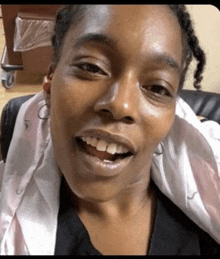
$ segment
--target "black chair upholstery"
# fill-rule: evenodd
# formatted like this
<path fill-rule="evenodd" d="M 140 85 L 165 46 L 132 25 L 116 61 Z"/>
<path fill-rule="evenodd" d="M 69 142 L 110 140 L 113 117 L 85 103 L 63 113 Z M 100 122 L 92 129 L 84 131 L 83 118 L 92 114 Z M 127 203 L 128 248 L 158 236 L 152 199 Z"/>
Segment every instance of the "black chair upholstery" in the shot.
<path fill-rule="evenodd" d="M 1 134 L 0 136 L 1 152 L 2 158 L 5 162 L 10 143 L 11 141 L 14 129 L 14 126 L 18 112 L 22 104 L 29 99 L 35 95 L 26 95 L 28 96 L 17 97 L 10 100 L 8 102 L 3 109 L 1 117 L 1 126 L 0 130 Z"/>
<path fill-rule="evenodd" d="M 196 114 L 204 117 L 209 120 L 214 120 L 220 124 L 220 94 L 208 92 L 189 90 L 182 90 L 180 95 L 189 105 L 193 109 Z M 34 95 L 27 95 L 29 96 L 24 96 L 11 99 L 6 105 L 2 111 L 0 131 L 1 131 L 1 137 L 0 139 L 2 158 L 5 162 L 8 150 L 13 133 L 15 121 L 19 110 L 21 105 L 30 98 Z"/>
<path fill-rule="evenodd" d="M 203 116 L 209 120 L 217 121 L 220 125 L 220 94 L 208 92 L 200 91 L 187 90 L 183 90 L 180 95 L 189 105 L 197 115 Z"/>

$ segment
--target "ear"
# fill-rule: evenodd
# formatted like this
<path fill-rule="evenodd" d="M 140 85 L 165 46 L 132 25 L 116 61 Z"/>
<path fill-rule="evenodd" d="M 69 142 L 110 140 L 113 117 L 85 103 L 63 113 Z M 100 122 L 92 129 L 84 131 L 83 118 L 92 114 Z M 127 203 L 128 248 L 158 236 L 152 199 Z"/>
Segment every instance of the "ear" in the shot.
<path fill-rule="evenodd" d="M 45 94 L 50 94 L 51 84 L 52 78 L 49 77 L 49 75 L 45 75 L 43 79 L 43 84 L 42 82 L 43 90 L 47 93 Z"/>
<path fill-rule="evenodd" d="M 44 91 L 48 94 L 50 94 L 51 85 L 52 79 L 54 72 L 53 65 L 52 67 L 51 63 L 48 69 L 47 75 L 44 76 L 43 81 L 43 87 Z"/>
<path fill-rule="evenodd" d="M 49 109 L 50 105 L 50 101 L 51 85 L 52 81 L 53 73 L 52 67 L 50 65 L 47 75 L 44 76 L 42 85 L 43 87 L 45 99 L 46 103 Z"/>

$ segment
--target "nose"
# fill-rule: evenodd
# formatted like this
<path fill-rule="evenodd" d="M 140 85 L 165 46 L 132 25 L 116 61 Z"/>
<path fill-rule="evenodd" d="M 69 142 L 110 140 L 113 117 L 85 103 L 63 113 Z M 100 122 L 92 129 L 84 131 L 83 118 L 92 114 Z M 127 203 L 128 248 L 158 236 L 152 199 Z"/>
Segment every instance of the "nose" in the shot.
<path fill-rule="evenodd" d="M 116 81 L 110 85 L 104 95 L 100 98 L 98 100 L 95 105 L 94 110 L 103 116 L 111 118 L 118 121 L 123 121 L 127 123 L 134 123 L 138 118 L 138 99 L 137 97 L 138 93 L 137 89 L 137 84 L 134 78 L 131 74 L 127 73 L 127 74 Z"/>

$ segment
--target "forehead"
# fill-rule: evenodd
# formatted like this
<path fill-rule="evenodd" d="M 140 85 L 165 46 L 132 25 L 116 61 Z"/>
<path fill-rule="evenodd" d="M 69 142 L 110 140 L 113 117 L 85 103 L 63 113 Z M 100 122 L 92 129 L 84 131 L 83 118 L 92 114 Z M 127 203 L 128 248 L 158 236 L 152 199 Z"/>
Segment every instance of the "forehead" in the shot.
<path fill-rule="evenodd" d="M 110 23 L 111 25 L 116 24 L 119 26 L 138 27 L 138 26 L 155 25 L 162 21 L 169 26 L 167 29 L 171 29 L 170 27 L 175 27 L 178 23 L 177 19 L 173 13 L 167 5 L 88 5 L 85 12 L 84 20 L 92 26 L 103 26 L 107 24 L 105 23 Z M 164 27 L 162 23 L 160 27 Z"/>
<path fill-rule="evenodd" d="M 79 23 L 74 23 L 70 28 L 68 34 L 71 36 L 69 41 L 73 45 L 76 40 L 86 34 L 101 34 L 106 35 L 114 41 L 115 41 L 122 52 L 124 51 L 125 55 L 131 53 L 143 54 L 149 52 L 165 52 L 176 57 L 178 59 L 182 59 L 182 40 L 181 29 L 176 16 L 173 13 L 168 6 L 164 5 L 88 5 L 84 13 L 83 18 Z"/>
<path fill-rule="evenodd" d="M 164 30 L 168 33 L 174 33 L 180 34 L 180 29 L 179 24 L 177 18 L 173 13 L 168 6 L 164 5 L 88 5 L 85 9 L 83 19 L 80 23 L 83 28 L 87 30 L 115 30 L 120 32 L 126 28 L 126 31 L 122 32 L 129 34 L 130 32 L 134 32 L 134 30 L 139 29 L 136 33 L 140 35 L 142 33 L 151 32 L 154 30 L 160 32 Z"/>

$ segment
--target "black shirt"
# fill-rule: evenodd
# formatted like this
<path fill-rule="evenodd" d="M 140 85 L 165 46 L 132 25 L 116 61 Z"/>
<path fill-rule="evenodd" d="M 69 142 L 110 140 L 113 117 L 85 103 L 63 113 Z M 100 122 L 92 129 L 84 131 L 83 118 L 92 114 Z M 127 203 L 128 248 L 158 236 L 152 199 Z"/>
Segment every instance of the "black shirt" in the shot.
<path fill-rule="evenodd" d="M 153 182 L 152 185 L 156 195 L 156 214 L 152 233 L 150 241 L 150 247 L 148 255 L 220 255 L 220 245 L 215 242 L 211 237 L 203 231 L 194 223 L 175 205 L 164 195 L 163 195 Z M 62 182 L 60 192 L 60 207 L 58 217 L 58 225 L 55 251 L 55 255 L 102 255 L 99 251 L 95 249 L 90 240 L 88 232 L 78 216 L 70 200 L 69 195 L 63 180 Z"/>

